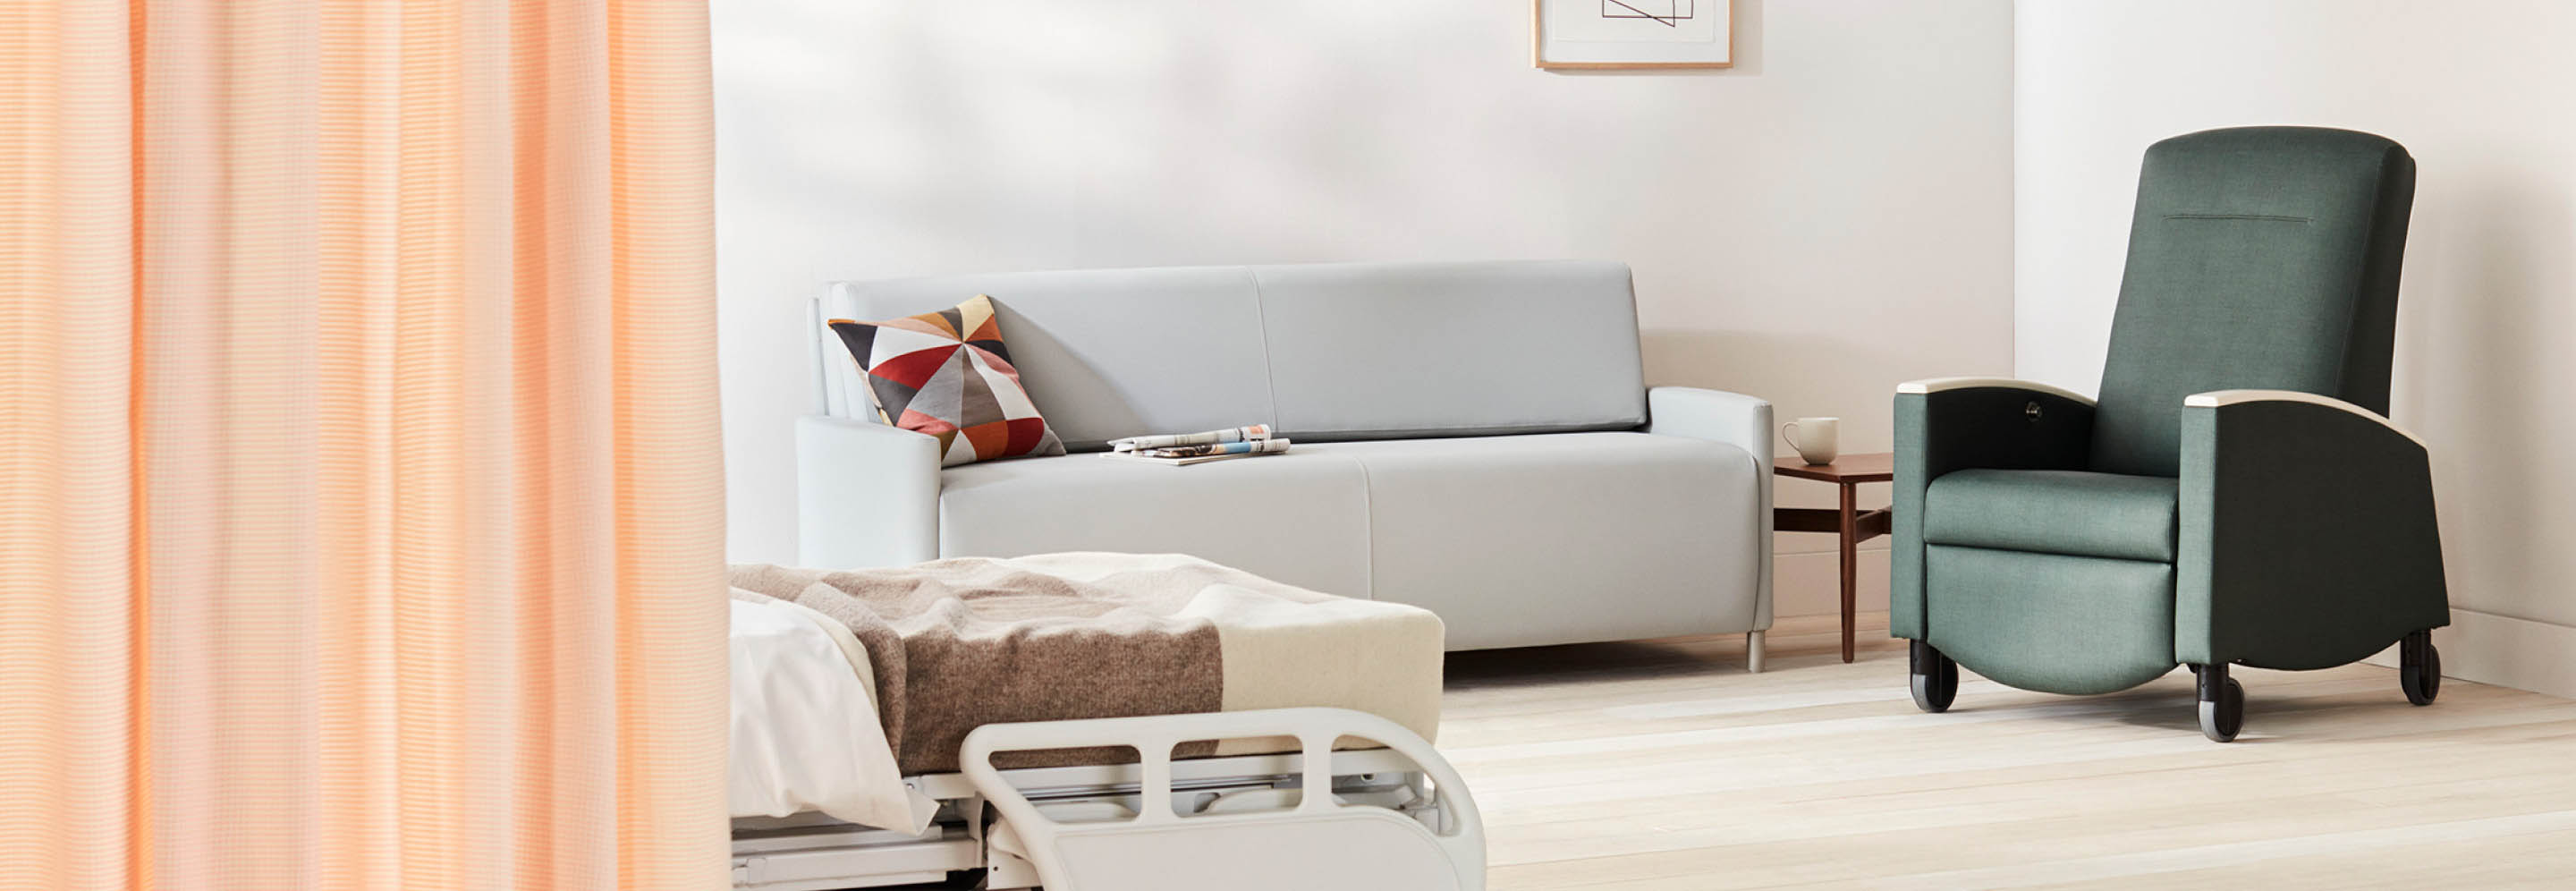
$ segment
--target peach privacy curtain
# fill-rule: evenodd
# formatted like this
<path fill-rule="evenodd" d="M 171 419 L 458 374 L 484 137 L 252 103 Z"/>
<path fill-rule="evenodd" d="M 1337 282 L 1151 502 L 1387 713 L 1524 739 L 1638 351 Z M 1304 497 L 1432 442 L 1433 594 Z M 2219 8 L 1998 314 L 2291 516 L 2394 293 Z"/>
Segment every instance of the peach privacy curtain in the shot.
<path fill-rule="evenodd" d="M 0 4 L 0 213 L 8 216 L 0 326 L 0 560 L 0 889 L 707 889 L 725 881 L 722 506 L 713 349 L 709 80 L 704 0 L 68 0 Z"/>

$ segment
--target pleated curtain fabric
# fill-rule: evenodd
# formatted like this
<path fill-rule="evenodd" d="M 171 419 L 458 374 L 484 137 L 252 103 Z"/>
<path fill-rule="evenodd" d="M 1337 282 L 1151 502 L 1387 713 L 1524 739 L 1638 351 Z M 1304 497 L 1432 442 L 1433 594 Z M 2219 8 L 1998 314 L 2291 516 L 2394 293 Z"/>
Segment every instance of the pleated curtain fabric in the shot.
<path fill-rule="evenodd" d="M 0 215 L 8 216 L 0 336 L 0 772 L 0 889 L 705 889 L 725 886 L 722 498 L 713 339 L 710 98 L 705 1 L 213 0 L 40 2 L 0 4 Z"/>

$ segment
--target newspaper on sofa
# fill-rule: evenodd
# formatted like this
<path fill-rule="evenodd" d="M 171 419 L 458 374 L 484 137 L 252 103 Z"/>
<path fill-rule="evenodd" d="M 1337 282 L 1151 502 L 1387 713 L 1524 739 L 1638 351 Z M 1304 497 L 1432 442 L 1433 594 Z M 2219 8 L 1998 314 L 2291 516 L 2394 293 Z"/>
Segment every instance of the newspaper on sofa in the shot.
<path fill-rule="evenodd" d="M 1138 436 L 1108 441 L 1108 445 L 1116 452 L 1128 452 L 1152 449 L 1267 441 L 1273 438 L 1267 425 L 1254 424 L 1241 427 L 1184 434 Z"/>
<path fill-rule="evenodd" d="M 1188 434 L 1142 436 L 1110 441 L 1113 456 L 1175 466 L 1238 458 L 1284 453 L 1293 444 L 1288 438 L 1274 438 L 1266 425 L 1251 425 L 1242 427 Z"/>

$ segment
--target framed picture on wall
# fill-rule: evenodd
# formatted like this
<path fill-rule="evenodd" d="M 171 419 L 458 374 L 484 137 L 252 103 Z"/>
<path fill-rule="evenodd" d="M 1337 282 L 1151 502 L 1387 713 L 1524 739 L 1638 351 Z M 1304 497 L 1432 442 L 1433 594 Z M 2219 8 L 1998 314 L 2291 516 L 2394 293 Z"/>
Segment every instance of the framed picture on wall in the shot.
<path fill-rule="evenodd" d="M 1732 0 L 1534 0 L 1534 62 L 1541 69 L 1663 69 L 1726 68 L 1732 65 Z"/>

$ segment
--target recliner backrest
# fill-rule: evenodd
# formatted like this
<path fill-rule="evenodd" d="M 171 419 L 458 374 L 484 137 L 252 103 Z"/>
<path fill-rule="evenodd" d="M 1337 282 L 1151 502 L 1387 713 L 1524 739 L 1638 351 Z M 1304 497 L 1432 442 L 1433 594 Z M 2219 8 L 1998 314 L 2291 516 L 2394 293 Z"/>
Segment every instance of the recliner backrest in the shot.
<path fill-rule="evenodd" d="M 2283 389 L 2326 395 L 2386 413 L 2400 269 L 2414 186 L 2414 161 L 2401 145 L 2376 135 L 2323 128 L 2255 127 L 2205 131 L 2167 139 L 2149 147 L 2144 160 L 2124 276 L 2115 314 L 2093 435 L 2092 469 L 2113 473 L 2177 476 L 2180 408 L 2191 393 L 2225 389 Z"/>

